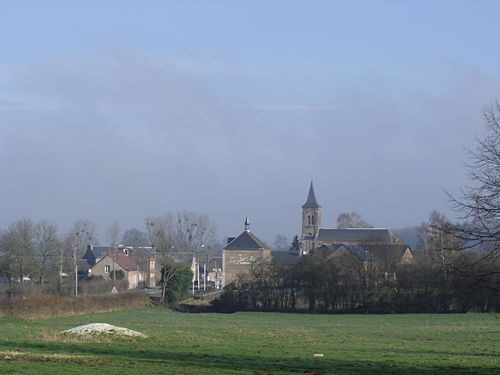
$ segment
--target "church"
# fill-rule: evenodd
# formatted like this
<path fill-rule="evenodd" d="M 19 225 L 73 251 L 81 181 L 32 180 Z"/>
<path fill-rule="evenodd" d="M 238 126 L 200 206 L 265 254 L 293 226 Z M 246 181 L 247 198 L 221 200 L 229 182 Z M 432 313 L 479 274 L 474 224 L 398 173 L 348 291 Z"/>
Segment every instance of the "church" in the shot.
<path fill-rule="evenodd" d="M 300 262 L 302 255 L 309 255 L 319 253 L 325 256 L 333 256 L 340 260 L 347 255 L 357 260 L 363 264 L 374 263 L 384 264 L 388 263 L 387 258 L 396 256 L 396 260 L 398 264 L 411 263 L 413 257 L 410 247 L 396 242 L 388 229 L 384 228 L 354 228 L 342 229 L 321 227 L 321 208 L 316 198 L 312 181 L 306 201 L 302 206 L 302 230 L 299 253 L 295 252 L 271 251 L 269 247 L 250 230 L 250 223 L 247 216 L 244 225 L 245 229 L 239 236 L 228 238 L 226 246 L 222 250 L 224 280 L 223 285 L 227 285 L 237 280 L 241 276 L 250 274 L 253 268 L 261 261 L 270 261 L 278 259 L 287 263 L 293 263 Z"/>
<path fill-rule="evenodd" d="M 302 231 L 300 247 L 300 255 L 308 254 L 312 249 L 320 247 L 324 245 L 328 246 L 333 245 L 347 244 L 358 245 L 388 245 L 392 243 L 391 232 L 385 228 L 350 228 L 346 229 L 326 228 L 321 228 L 321 207 L 318 203 L 315 194 L 313 183 L 311 182 L 306 202 L 302 206 Z"/>

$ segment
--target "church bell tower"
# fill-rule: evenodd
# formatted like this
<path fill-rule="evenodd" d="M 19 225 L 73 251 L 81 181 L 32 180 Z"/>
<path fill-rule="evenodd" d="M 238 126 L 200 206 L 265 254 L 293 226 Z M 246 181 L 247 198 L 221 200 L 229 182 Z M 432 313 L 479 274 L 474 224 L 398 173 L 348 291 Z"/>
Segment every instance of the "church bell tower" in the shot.
<path fill-rule="evenodd" d="M 321 206 L 317 202 L 312 181 L 311 182 L 310 187 L 307 199 L 304 205 L 302 205 L 302 238 L 301 236 L 303 246 L 302 250 L 306 251 L 310 250 L 313 246 L 316 238 L 319 233 L 319 229 L 321 224 Z"/>

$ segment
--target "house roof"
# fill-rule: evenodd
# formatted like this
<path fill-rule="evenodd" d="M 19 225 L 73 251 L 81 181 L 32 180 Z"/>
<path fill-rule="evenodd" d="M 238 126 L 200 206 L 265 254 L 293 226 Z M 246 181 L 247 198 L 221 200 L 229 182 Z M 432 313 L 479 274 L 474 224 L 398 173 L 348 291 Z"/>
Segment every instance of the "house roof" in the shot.
<path fill-rule="evenodd" d="M 94 255 L 96 259 L 101 259 L 106 255 L 111 252 L 112 252 L 112 248 L 109 246 L 92 246 L 91 250 Z"/>
<path fill-rule="evenodd" d="M 226 250 L 261 250 L 268 249 L 268 246 L 256 236 L 249 230 L 245 230 L 237 237 L 227 244 L 224 248 Z"/>
<path fill-rule="evenodd" d="M 344 247 L 350 252 L 358 258 L 363 261 L 371 262 L 377 260 L 386 261 L 395 256 L 400 259 L 405 253 L 407 249 L 411 249 L 406 245 L 400 245 L 382 244 L 378 245 L 366 244 L 355 244 L 343 243 L 345 244 L 325 245 L 312 249 L 310 253 L 312 254 L 325 252 L 329 254 L 335 253 L 339 248 Z"/>
<path fill-rule="evenodd" d="M 361 242 L 375 241 L 390 242 L 390 237 L 389 230 L 384 228 L 357 228 L 339 229 L 335 229 L 319 228 L 318 241 L 334 241 L 343 242 L 341 241 L 350 242 L 350 241 Z"/>
<path fill-rule="evenodd" d="M 136 262 L 131 258 L 125 254 L 123 253 L 117 253 L 115 259 L 115 260 L 124 270 L 129 271 L 133 271 L 138 270 L 138 266 Z"/>
<path fill-rule="evenodd" d="M 87 272 L 90 268 L 91 270 L 92 266 L 88 261 L 87 259 L 79 259 L 77 263 L 79 273 L 80 272 Z"/>
<path fill-rule="evenodd" d="M 367 250 L 365 246 L 356 244 L 340 244 L 335 247 L 335 250 L 337 250 L 342 246 L 346 248 L 350 252 L 361 260 L 366 262 L 370 262 L 374 260 L 371 253 Z"/>
<path fill-rule="evenodd" d="M 155 254 L 150 247 L 134 247 L 132 248 L 131 248 L 133 256 L 134 255 L 138 253 L 143 256 L 150 258 L 155 258 L 156 256 Z"/>
<path fill-rule="evenodd" d="M 365 244 L 367 245 L 362 245 L 366 250 L 370 252 L 373 256 L 381 260 L 388 260 L 388 258 L 393 257 L 401 258 L 405 253 L 407 249 L 411 249 L 406 245 L 385 245 L 383 244 L 379 245 Z"/>
<path fill-rule="evenodd" d="M 115 262 L 122 268 L 126 271 L 134 271 L 139 270 L 139 268 L 136 262 L 131 258 L 125 254 L 120 252 L 115 253 L 117 254 L 106 254 L 97 264 L 103 262 L 108 256 L 111 260 L 114 257 Z"/>
<path fill-rule="evenodd" d="M 312 180 L 310 186 L 310 187 L 307 199 L 305 203 L 302 207 L 303 208 L 320 208 L 320 206 L 317 202 L 315 195 L 313 184 Z"/>
<path fill-rule="evenodd" d="M 292 264 L 298 263 L 301 259 L 301 255 L 300 257 L 297 253 L 286 251 L 273 251 L 271 252 L 273 260 L 279 260 L 285 263 Z"/>
<path fill-rule="evenodd" d="M 95 255 L 92 250 L 90 246 L 88 247 L 87 247 L 86 251 L 82 258 L 84 260 L 91 266 L 92 266 L 96 263 L 96 259 Z"/>

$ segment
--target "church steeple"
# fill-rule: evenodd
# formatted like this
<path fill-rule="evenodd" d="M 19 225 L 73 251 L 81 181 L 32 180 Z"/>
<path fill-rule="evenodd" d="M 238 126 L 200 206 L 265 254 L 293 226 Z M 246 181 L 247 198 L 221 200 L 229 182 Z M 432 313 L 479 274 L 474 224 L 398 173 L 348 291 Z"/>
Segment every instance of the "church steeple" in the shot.
<path fill-rule="evenodd" d="M 245 231 L 248 231 L 246 232 L 250 231 L 250 222 L 248 216 L 247 216 L 245 220 L 244 227 L 245 225 Z"/>
<path fill-rule="evenodd" d="M 317 202 L 315 195 L 313 184 L 312 180 L 310 186 L 310 187 L 307 199 L 305 203 L 302 207 L 303 208 L 320 208 L 320 206 Z"/>
<path fill-rule="evenodd" d="M 302 250 L 307 252 L 315 245 L 320 228 L 321 224 L 321 207 L 318 203 L 316 198 L 314 189 L 312 180 L 306 202 L 302 207 L 302 232 L 301 241 L 303 246 Z"/>

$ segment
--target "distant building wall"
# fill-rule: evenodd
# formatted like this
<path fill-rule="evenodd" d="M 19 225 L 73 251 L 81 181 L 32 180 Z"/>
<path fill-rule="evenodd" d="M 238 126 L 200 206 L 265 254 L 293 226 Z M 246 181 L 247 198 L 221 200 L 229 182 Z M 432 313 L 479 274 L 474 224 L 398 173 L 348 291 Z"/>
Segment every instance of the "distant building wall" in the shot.
<path fill-rule="evenodd" d="M 225 250 L 223 252 L 223 263 L 224 281 L 224 285 L 227 285 L 237 280 L 240 275 L 248 275 L 254 266 L 261 260 L 271 260 L 271 252 L 269 249 L 259 250 Z"/>

